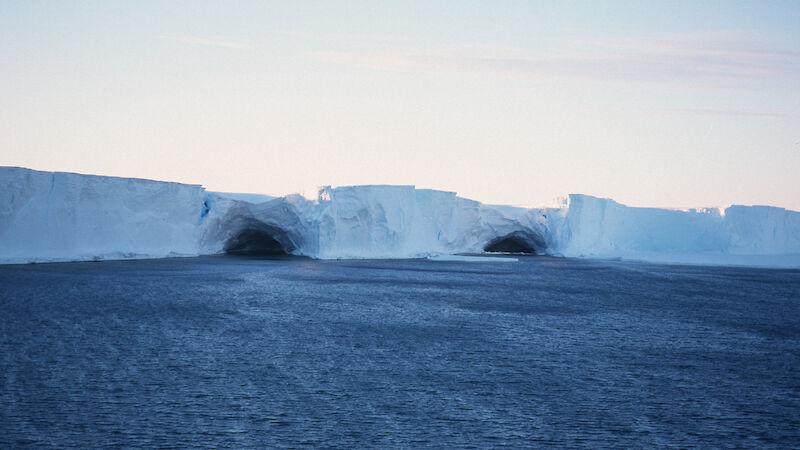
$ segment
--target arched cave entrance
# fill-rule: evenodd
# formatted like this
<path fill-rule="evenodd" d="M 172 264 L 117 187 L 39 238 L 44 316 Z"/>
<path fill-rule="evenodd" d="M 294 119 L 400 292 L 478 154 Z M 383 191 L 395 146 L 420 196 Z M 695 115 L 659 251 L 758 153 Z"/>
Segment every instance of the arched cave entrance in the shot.
<path fill-rule="evenodd" d="M 541 239 L 536 236 L 522 232 L 515 232 L 507 235 L 496 238 L 489 242 L 484 248 L 485 252 L 517 253 L 530 254 L 535 254 L 544 249 L 544 244 Z"/>
<path fill-rule="evenodd" d="M 293 249 L 289 242 L 284 231 L 278 228 L 259 222 L 250 222 L 226 242 L 224 249 L 225 253 L 234 255 L 247 256 L 275 256 L 288 255 Z"/>

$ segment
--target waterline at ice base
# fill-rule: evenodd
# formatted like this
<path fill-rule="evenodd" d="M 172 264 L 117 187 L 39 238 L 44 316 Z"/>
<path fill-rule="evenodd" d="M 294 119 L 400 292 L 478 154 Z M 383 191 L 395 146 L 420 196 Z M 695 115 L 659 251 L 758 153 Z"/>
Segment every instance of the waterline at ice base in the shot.
<path fill-rule="evenodd" d="M 404 186 L 373 186 L 322 187 L 316 200 L 294 194 L 281 197 L 215 193 L 196 185 L 137 179 L 38 171 L 15 167 L 0 167 L 0 263 L 17 263 L 177 257 L 226 253 L 248 255 L 299 255 L 322 259 L 348 259 L 417 258 L 433 256 L 493 252 L 595 258 L 615 258 L 656 262 L 784 267 L 800 267 L 800 212 L 769 206 L 738 206 L 686 210 L 628 207 L 611 200 L 572 193 L 559 207 L 527 208 L 484 204 L 449 192 Z"/>

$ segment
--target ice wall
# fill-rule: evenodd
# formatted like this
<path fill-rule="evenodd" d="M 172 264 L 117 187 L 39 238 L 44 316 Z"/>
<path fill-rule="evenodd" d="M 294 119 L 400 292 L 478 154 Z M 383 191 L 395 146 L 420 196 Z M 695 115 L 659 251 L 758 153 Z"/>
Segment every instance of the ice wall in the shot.
<path fill-rule="evenodd" d="M 36 261 L 59 261 L 134 258 L 194 255 L 198 253 L 199 223 L 204 213 L 205 192 L 201 186 L 145 180 L 35 171 L 21 168 L 1 167 L 0 172 L 0 263 L 20 263 Z"/>
<path fill-rule="evenodd" d="M 729 239 L 731 253 L 764 255 L 771 254 L 800 253 L 800 212 L 787 210 L 782 208 L 767 206 L 749 206 L 734 205 L 725 210 L 726 231 Z"/>
<path fill-rule="evenodd" d="M 248 240 L 255 236 L 286 253 L 321 258 L 404 258 L 457 253 L 478 253 L 487 248 L 508 249 L 516 245 L 546 254 L 575 257 L 622 258 L 652 261 L 785 266 L 800 267 L 800 213 L 779 208 L 762 206 L 736 206 L 685 211 L 627 207 L 612 200 L 573 194 L 560 207 L 533 209 L 484 204 L 446 192 L 403 186 L 376 186 L 324 187 L 314 201 L 295 194 L 279 198 L 206 192 L 201 186 L 134 179 L 45 172 L 0 166 L 0 263 L 182 256 L 220 253 L 252 244 Z"/>
<path fill-rule="evenodd" d="M 322 258 L 402 258 L 465 252 L 481 252 L 486 244 L 496 237 L 527 229 L 498 210 L 475 201 L 457 197 L 455 193 L 424 189 L 416 189 L 412 186 L 352 186 L 354 187 L 322 188 L 319 197 L 319 209 L 316 221 L 318 225 L 318 252 L 315 256 Z"/>
<path fill-rule="evenodd" d="M 221 202 L 226 202 L 222 208 L 225 212 L 209 219 L 206 224 L 200 250 L 205 253 L 214 253 L 226 250 L 226 242 L 237 241 L 241 235 L 254 231 L 270 232 L 287 253 L 326 259 L 353 258 L 405 258 L 465 252 L 481 252 L 486 244 L 497 237 L 516 232 L 529 232 L 528 228 L 494 208 L 485 206 L 478 202 L 458 197 L 455 193 L 415 188 L 411 186 L 350 186 L 337 188 L 323 187 L 315 201 L 294 195 L 254 204 L 214 196 L 212 200 L 217 211 Z"/>
<path fill-rule="evenodd" d="M 570 195 L 568 205 L 562 208 L 543 211 L 549 217 L 547 225 L 550 252 L 575 257 L 626 258 L 653 261 L 684 262 L 760 265 L 800 266 L 800 213 L 775 207 L 757 206 L 732 206 L 725 209 L 711 208 L 685 211 L 649 208 L 628 207 L 611 200 L 582 195 Z"/>
<path fill-rule="evenodd" d="M 728 250 L 729 244 L 724 225 L 724 220 L 718 209 L 691 211 L 627 207 L 612 200 L 574 194 L 569 196 L 569 202 L 562 223 L 557 226 L 557 234 L 553 236 L 554 247 L 564 254 L 572 256 L 620 256 L 635 252 L 716 252 Z"/>

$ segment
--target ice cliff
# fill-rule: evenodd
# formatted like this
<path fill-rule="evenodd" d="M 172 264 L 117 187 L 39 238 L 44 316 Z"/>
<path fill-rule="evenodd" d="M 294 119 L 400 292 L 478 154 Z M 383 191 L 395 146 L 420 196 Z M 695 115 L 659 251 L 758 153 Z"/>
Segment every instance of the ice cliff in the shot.
<path fill-rule="evenodd" d="M 10 167 L 0 167 L 0 262 L 8 263 L 40 261 L 56 261 L 197 255 L 197 244 L 201 231 L 198 226 L 203 211 L 204 189 L 200 186 L 132 179 L 84 175 L 69 173 L 50 173 Z"/>
<path fill-rule="evenodd" d="M 208 192 L 200 186 L 135 179 L 44 172 L 12 167 L 0 167 L 0 263 L 138 258 L 227 253 L 244 254 L 293 254 L 321 258 L 404 258 L 443 254 L 506 251 L 581 257 L 620 258 L 661 261 L 784 266 L 800 267 L 800 213 L 775 207 L 739 206 L 685 211 L 627 207 L 611 200 L 573 194 L 558 208 L 527 209 L 498 205 L 487 205 L 446 192 L 403 186 L 357 186 L 320 189 L 318 198 L 312 200 L 296 195 L 277 197 Z"/>
<path fill-rule="evenodd" d="M 628 207 L 612 200 L 573 194 L 563 208 L 550 211 L 555 220 L 550 222 L 550 249 L 565 256 L 633 259 L 660 262 L 671 262 L 787 266 L 800 267 L 800 212 L 769 206 L 744 206 L 736 205 L 723 209 L 716 208 L 694 209 L 686 211 L 665 209 Z"/>

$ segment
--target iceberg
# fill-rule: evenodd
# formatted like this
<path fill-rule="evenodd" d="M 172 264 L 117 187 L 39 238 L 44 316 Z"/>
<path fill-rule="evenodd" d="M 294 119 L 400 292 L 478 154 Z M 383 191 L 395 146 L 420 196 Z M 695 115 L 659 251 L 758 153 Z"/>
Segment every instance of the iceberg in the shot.
<path fill-rule="evenodd" d="M 149 180 L 39 171 L 15 167 L 0 167 L 0 263 L 16 263 L 191 256 L 224 253 L 248 255 L 299 255 L 323 259 L 368 258 L 429 258 L 446 261 L 448 255 L 492 253 L 548 254 L 553 256 L 628 259 L 662 262 L 800 267 L 800 212 L 769 206 L 739 206 L 686 210 L 629 207 L 608 199 L 573 193 L 560 206 L 545 208 L 521 208 L 503 205 L 490 205 L 457 196 L 454 192 L 386 185 L 322 187 L 314 200 L 295 194 L 279 197 L 206 191 L 202 186 Z"/>

